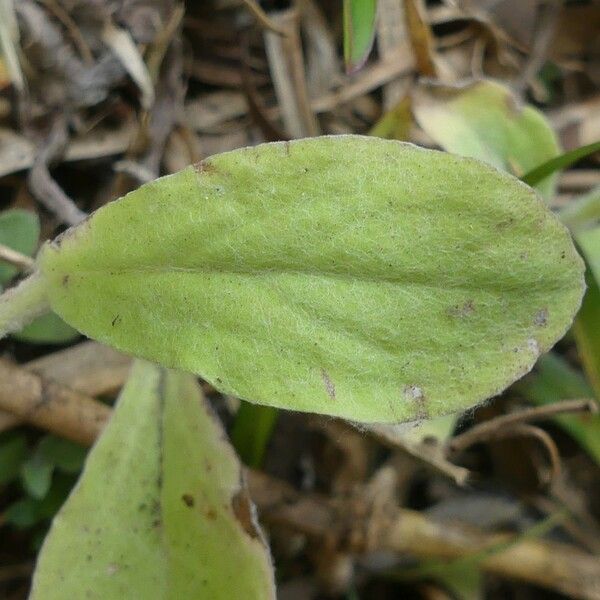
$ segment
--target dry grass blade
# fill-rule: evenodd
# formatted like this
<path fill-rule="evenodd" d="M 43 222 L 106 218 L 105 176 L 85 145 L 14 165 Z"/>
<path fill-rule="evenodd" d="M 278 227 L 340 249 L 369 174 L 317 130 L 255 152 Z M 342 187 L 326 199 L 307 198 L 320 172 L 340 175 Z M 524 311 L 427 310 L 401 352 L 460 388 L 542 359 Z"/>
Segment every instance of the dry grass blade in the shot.
<path fill-rule="evenodd" d="M 377 35 L 377 45 L 380 56 L 384 59 L 403 50 L 408 36 L 405 4 L 403 0 L 380 0 L 378 4 Z M 389 82 L 383 88 L 383 112 L 389 110 L 393 107 L 408 93 L 410 78 L 406 76 Z"/>
<path fill-rule="evenodd" d="M 311 107 L 307 89 L 299 28 L 299 14 L 294 8 L 284 12 L 273 15 L 273 19 L 286 33 L 284 38 L 269 31 L 265 31 L 265 43 L 272 78 L 286 130 L 291 137 L 298 138 L 318 135 L 319 127 Z"/>
<path fill-rule="evenodd" d="M 107 22 L 102 31 L 102 39 L 107 46 L 111 49 L 118 58 L 123 66 L 140 89 L 141 95 L 141 104 L 147 111 L 154 104 L 155 94 L 152 79 L 144 61 L 140 54 L 136 45 L 128 31 L 117 26 L 111 22 Z"/>
<path fill-rule="evenodd" d="M 301 22 L 307 60 L 307 84 L 312 96 L 322 94 L 340 82 L 341 75 L 335 40 L 329 24 L 323 14 L 321 7 L 313 0 L 299 0 L 298 4 L 300 11 Z"/>
<path fill-rule="evenodd" d="M 405 5 L 405 12 L 408 30 L 412 44 L 418 72 L 422 75 L 428 77 L 435 77 L 437 74 L 434 58 L 434 51 L 433 40 L 430 28 L 426 21 L 426 14 L 424 4 L 422 0 L 406 0 Z"/>
<path fill-rule="evenodd" d="M 13 0 L 0 0 L 0 48 L 2 52 L 10 78 L 16 89 L 22 93 L 25 89 L 25 81 L 18 57 L 19 30 L 15 12 L 15 8 Z"/>

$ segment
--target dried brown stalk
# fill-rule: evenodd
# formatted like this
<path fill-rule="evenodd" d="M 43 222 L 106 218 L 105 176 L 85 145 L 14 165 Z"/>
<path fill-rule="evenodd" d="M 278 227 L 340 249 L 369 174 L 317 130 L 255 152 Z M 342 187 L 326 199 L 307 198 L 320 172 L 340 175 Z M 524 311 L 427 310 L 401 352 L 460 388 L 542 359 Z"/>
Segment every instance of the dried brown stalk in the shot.
<path fill-rule="evenodd" d="M 576 399 L 559 402 L 544 406 L 532 408 L 496 417 L 477 425 L 466 432 L 453 438 L 449 445 L 449 449 L 453 452 L 460 452 L 476 443 L 498 438 L 498 431 L 507 429 L 526 422 L 549 418 L 558 414 L 582 412 L 597 412 L 597 404 L 591 399 Z"/>

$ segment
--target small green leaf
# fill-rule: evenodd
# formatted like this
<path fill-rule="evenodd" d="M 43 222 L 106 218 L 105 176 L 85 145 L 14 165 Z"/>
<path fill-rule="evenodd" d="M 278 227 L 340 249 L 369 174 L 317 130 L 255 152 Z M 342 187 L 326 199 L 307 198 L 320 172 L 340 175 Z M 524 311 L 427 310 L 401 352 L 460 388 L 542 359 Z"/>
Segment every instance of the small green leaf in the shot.
<path fill-rule="evenodd" d="M 81 470 L 87 453 L 86 449 L 75 443 L 65 439 L 52 435 L 46 435 L 39 443 L 37 450 L 38 453 L 44 456 L 46 460 L 62 471 L 66 473 L 76 474 Z"/>
<path fill-rule="evenodd" d="M 42 453 L 38 451 L 33 454 L 23 465 L 21 473 L 24 487 L 28 494 L 37 499 L 43 498 L 47 493 L 51 485 L 54 468 L 54 464 Z"/>
<path fill-rule="evenodd" d="M 593 391 L 582 376 L 557 355 L 550 353 L 540 359 L 534 371 L 516 385 L 516 389 L 528 400 L 537 405 L 548 405 L 562 400 L 592 398 Z M 572 436 L 591 456 L 600 466 L 600 415 L 594 414 L 587 415 L 559 415 L 552 419 Z"/>
<path fill-rule="evenodd" d="M 20 332 L 14 333 L 13 337 L 25 342 L 39 344 L 63 344 L 71 342 L 80 336 L 79 332 L 68 325 L 54 313 L 49 313 L 36 319 L 31 323 L 23 328 Z"/>
<path fill-rule="evenodd" d="M 352 73 L 359 69 L 367 59 L 372 47 L 375 33 L 375 21 L 377 6 L 377 0 L 344 0 L 343 7 L 344 35 L 344 58 L 347 72 Z"/>
<path fill-rule="evenodd" d="M 540 185 L 558 171 L 565 169 L 582 159 L 593 154 L 600 151 L 600 141 L 581 147 L 565 153 L 547 161 L 528 172 L 520 178 L 529 185 L 536 186 Z"/>
<path fill-rule="evenodd" d="M 50 487 L 46 494 L 41 498 L 28 497 L 17 501 L 8 507 L 4 515 L 7 523 L 21 529 L 25 529 L 30 528 L 40 523 L 45 522 L 55 515 L 67 497 L 75 482 L 74 477 L 57 473 L 52 479 Z"/>
<path fill-rule="evenodd" d="M 540 353 L 549 349 L 568 329 L 583 295 L 583 266 L 567 230 L 527 186 L 513 177 L 477 161 L 374 137 L 338 136 L 269 144 L 225 153 L 147 185 L 96 212 L 90 219 L 44 247 L 37 261 L 52 309 L 71 325 L 95 339 L 167 366 L 200 374 L 220 391 L 262 404 L 296 410 L 318 412 L 363 421 L 403 421 L 457 412 L 496 394 L 530 369 Z M 9 303 L 0 312 L 11 313 Z"/>
<path fill-rule="evenodd" d="M 236 416 L 231 432 L 231 440 L 233 445 L 244 464 L 253 468 L 261 468 L 267 447 L 278 418 L 278 409 L 242 402 Z"/>
<path fill-rule="evenodd" d="M 0 442 L 0 485 L 4 485 L 17 477 L 27 454 L 27 444 L 25 436 L 20 433 L 9 432 L 1 437 Z"/>
<path fill-rule="evenodd" d="M 5 522 L 19 529 L 25 529 L 31 527 L 40 521 L 38 502 L 33 498 L 22 498 L 9 506 L 4 513 Z"/>
<path fill-rule="evenodd" d="M 496 82 L 482 80 L 465 87 L 455 88 L 433 85 L 423 85 L 413 93 L 413 110 L 418 123 L 433 140 L 447 151 L 482 160 L 519 177 L 546 160 L 556 157 L 560 152 L 556 135 L 545 117 L 541 112 L 529 105 L 520 105 L 510 89 Z M 547 200 L 554 195 L 556 178 L 552 177 L 540 183 L 538 190 Z"/>
<path fill-rule="evenodd" d="M 88 457 L 81 480 L 55 519 L 41 551 L 32 587 L 31 600 L 77 598 L 116 600 L 127 598 L 228 600 L 234 598 L 275 598 L 269 555 L 254 519 L 253 508 L 241 484 L 240 466 L 218 423 L 203 399 L 194 377 L 138 362 L 120 397 L 112 419 Z"/>
<path fill-rule="evenodd" d="M 0 213 L 0 243 L 23 254 L 30 256 L 35 252 L 38 242 L 40 229 L 39 220 L 36 214 L 32 212 L 20 209 L 10 209 Z M 4 284 L 17 274 L 17 268 L 0 261 L 0 284 Z"/>

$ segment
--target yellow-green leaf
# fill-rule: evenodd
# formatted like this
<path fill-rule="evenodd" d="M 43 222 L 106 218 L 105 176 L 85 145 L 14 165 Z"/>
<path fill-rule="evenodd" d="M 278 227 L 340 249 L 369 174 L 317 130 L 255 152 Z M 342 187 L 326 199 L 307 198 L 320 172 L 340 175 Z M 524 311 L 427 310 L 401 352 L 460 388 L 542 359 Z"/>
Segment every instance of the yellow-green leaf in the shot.
<path fill-rule="evenodd" d="M 480 159 L 520 177 L 541 164 L 559 155 L 560 150 L 556 136 L 545 116 L 538 110 L 527 104 L 521 105 L 509 88 L 495 82 L 482 80 L 464 87 L 448 87 L 433 85 L 423 85 L 413 94 L 413 110 L 418 123 L 434 141 L 447 151 Z M 540 182 L 537 188 L 544 197 L 551 198 L 555 191 L 556 175 L 552 175 Z"/>
<path fill-rule="evenodd" d="M 137 362 L 120 398 L 112 419 L 88 458 L 80 481 L 55 519 L 42 548 L 33 582 L 31 600 L 63 600 L 67 598 L 118 600 L 125 598 L 230 600 L 234 598 L 263 599 L 274 598 L 274 587 L 269 554 L 254 518 L 253 508 L 242 484 L 240 465 L 221 428 L 202 396 L 198 385 L 192 376 Z"/>
<path fill-rule="evenodd" d="M 31 293 L 40 294 L 36 286 L 44 286 L 52 308 L 68 323 L 93 338 L 164 365 L 198 373 L 219 390 L 258 403 L 296 410 L 319 412 L 364 421 L 401 421 L 456 412 L 494 395 L 530 369 L 538 356 L 564 334 L 579 306 L 583 290 L 583 266 L 567 230 L 526 184 L 483 163 L 398 142 L 359 136 L 339 136 L 261 145 L 226 153 L 149 184 L 96 212 L 88 221 L 45 246 L 38 260 L 40 282 L 31 284 Z"/>

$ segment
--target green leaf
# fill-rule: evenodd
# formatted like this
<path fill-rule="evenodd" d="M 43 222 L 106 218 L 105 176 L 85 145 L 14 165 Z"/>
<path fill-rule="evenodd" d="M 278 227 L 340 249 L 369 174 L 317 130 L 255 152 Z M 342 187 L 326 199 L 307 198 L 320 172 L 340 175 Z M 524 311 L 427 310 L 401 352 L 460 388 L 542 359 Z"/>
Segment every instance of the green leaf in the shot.
<path fill-rule="evenodd" d="M 25 529 L 31 527 L 39 522 L 40 518 L 39 514 L 38 503 L 35 498 L 22 498 L 9 506 L 5 511 L 4 516 L 6 523 L 20 529 Z"/>
<path fill-rule="evenodd" d="M 17 477 L 27 454 L 27 444 L 25 436 L 20 433 L 9 432 L 3 435 L 0 442 L 0 485 L 4 485 Z"/>
<path fill-rule="evenodd" d="M 51 486 L 43 498 L 39 498 L 29 497 L 20 499 L 8 507 L 5 513 L 6 522 L 20 529 L 28 529 L 40 523 L 45 522 L 55 515 L 67 497 L 75 482 L 74 477 L 66 475 L 55 474 L 51 482 Z"/>
<path fill-rule="evenodd" d="M 40 441 L 31 457 L 24 463 L 21 472 L 24 487 L 31 496 L 40 499 L 45 497 L 51 487 L 53 473 L 56 468 L 66 473 L 75 474 L 81 470 L 86 454 L 86 450 L 73 442 L 51 435 L 46 435 Z"/>
<path fill-rule="evenodd" d="M 24 487 L 28 494 L 37 499 L 43 498 L 50 489 L 54 469 L 54 465 L 43 453 L 35 452 L 23 465 L 21 473 Z"/>
<path fill-rule="evenodd" d="M 241 484 L 240 466 L 217 421 L 202 398 L 198 384 L 192 376 L 164 370 L 149 364 L 137 362 L 122 393 L 110 423 L 89 455 L 81 480 L 55 519 L 41 551 L 32 587 L 31 600 L 77 598 L 116 600 L 126 598 L 180 599 L 274 598 L 270 560 L 253 516 L 253 508 Z"/>
<path fill-rule="evenodd" d="M 65 344 L 74 340 L 80 336 L 79 332 L 68 325 L 54 313 L 49 313 L 38 318 L 18 332 L 13 334 L 15 338 L 25 342 L 39 344 Z"/>
<path fill-rule="evenodd" d="M 243 463 L 253 468 L 261 468 L 267 447 L 278 418 L 278 409 L 242 402 L 236 416 L 231 432 L 231 441 Z"/>
<path fill-rule="evenodd" d="M 375 33 L 375 21 L 377 5 L 377 0 L 344 0 L 343 7 L 344 37 L 344 58 L 347 72 L 352 73 L 359 69 L 367 59 L 372 47 Z"/>
<path fill-rule="evenodd" d="M 547 161 L 523 175 L 521 179 L 526 183 L 533 186 L 540 185 L 558 171 L 562 170 L 574 164 L 580 160 L 590 155 L 600 151 L 600 141 L 587 145 L 565 153 Z"/>
<path fill-rule="evenodd" d="M 482 80 L 465 87 L 455 88 L 433 85 L 423 85 L 413 93 L 413 111 L 418 123 L 433 140 L 447 151 L 482 160 L 519 177 L 541 163 L 558 155 L 560 150 L 556 136 L 546 118 L 541 112 L 529 105 L 520 105 L 510 89 L 496 82 Z M 547 199 L 552 197 L 555 190 L 556 178 L 552 177 L 540 183 L 538 190 Z"/>
<path fill-rule="evenodd" d="M 573 330 L 579 354 L 587 377 L 594 389 L 596 397 L 600 401 L 600 290 L 597 280 L 588 271 L 587 282 L 587 288 L 581 308 L 574 321 Z"/>
<path fill-rule="evenodd" d="M 582 306 L 574 322 L 574 331 L 578 349 L 586 374 L 596 393 L 596 397 L 600 400 L 600 226 L 593 229 L 585 230 L 578 233 L 576 238 L 585 258 L 589 268 L 586 275 L 587 289 Z"/>
<path fill-rule="evenodd" d="M 20 209 L 10 209 L 0 213 L 0 243 L 13 249 L 29 256 L 33 254 L 37 247 L 40 229 L 39 220 L 36 214 L 32 212 Z M 0 284 L 6 284 L 17 272 L 17 268 L 0 261 Z"/>
<path fill-rule="evenodd" d="M 46 435 L 40 441 L 38 447 L 37 452 L 42 455 L 52 464 L 65 473 L 78 473 L 82 467 L 87 453 L 86 449 L 75 443 L 65 439 L 52 435 Z"/>
<path fill-rule="evenodd" d="M 270 144 L 225 153 L 144 186 L 119 201 L 111 203 L 43 249 L 37 261 L 52 309 L 71 325 L 95 339 L 166 366 L 198 373 L 220 391 L 258 403 L 296 410 L 318 412 L 363 421 L 403 421 L 457 412 L 496 394 L 531 368 L 540 353 L 548 350 L 570 325 L 583 294 L 583 266 L 567 230 L 523 182 L 477 161 L 373 137 L 339 136 Z M 0 311 L 11 314 L 10 300 Z"/>
<path fill-rule="evenodd" d="M 547 405 L 563 400 L 589 398 L 593 398 L 593 391 L 582 376 L 557 355 L 551 353 L 541 358 L 533 372 L 516 385 L 516 389 L 528 400 L 537 405 Z M 559 415 L 552 419 L 572 436 L 589 455 L 600 465 L 600 415 L 594 414 L 584 415 Z"/>

